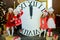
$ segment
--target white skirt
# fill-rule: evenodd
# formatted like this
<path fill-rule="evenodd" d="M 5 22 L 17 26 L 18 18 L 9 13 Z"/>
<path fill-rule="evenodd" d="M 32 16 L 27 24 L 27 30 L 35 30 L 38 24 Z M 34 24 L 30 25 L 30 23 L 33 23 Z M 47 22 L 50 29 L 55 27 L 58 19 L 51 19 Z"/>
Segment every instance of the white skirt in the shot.
<path fill-rule="evenodd" d="M 53 18 L 49 18 L 47 22 L 48 28 L 56 28 L 56 26 Z"/>

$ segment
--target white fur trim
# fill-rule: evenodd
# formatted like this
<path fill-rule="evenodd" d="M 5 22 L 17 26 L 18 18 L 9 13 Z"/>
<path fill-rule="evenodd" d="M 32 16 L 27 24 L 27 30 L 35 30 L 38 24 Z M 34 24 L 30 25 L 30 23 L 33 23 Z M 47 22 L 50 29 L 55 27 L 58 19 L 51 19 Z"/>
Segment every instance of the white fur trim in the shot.
<path fill-rule="evenodd" d="M 12 10 L 13 12 L 13 8 L 9 8 L 8 10 Z"/>
<path fill-rule="evenodd" d="M 52 7 L 48 9 L 48 13 L 50 11 L 54 11 L 54 9 Z"/>

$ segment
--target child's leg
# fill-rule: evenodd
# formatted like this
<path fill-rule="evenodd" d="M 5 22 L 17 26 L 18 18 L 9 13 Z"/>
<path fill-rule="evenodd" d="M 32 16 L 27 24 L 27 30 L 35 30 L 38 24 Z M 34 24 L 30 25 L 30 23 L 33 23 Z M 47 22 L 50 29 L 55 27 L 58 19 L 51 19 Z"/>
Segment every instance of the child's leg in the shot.
<path fill-rule="evenodd" d="M 22 24 L 19 25 L 19 30 L 23 29 L 22 28 Z"/>
<path fill-rule="evenodd" d="M 41 37 L 41 33 L 40 31 L 39 37 Z"/>
<path fill-rule="evenodd" d="M 10 31 L 8 26 L 6 30 L 8 34 L 10 37 Z"/>
<path fill-rule="evenodd" d="M 39 37 L 41 37 L 41 32 L 42 34 L 43 30 L 42 28 L 40 31 Z"/>
<path fill-rule="evenodd" d="M 19 27 L 21 33 L 22 31 L 22 24 L 20 24 L 20 29 Z"/>
<path fill-rule="evenodd" d="M 46 28 L 44 31 L 44 38 L 46 35 Z"/>
<path fill-rule="evenodd" d="M 12 37 L 14 33 L 14 27 L 12 27 Z"/>
<path fill-rule="evenodd" d="M 20 25 L 18 26 L 17 27 L 17 31 L 22 31 L 22 26 Z"/>

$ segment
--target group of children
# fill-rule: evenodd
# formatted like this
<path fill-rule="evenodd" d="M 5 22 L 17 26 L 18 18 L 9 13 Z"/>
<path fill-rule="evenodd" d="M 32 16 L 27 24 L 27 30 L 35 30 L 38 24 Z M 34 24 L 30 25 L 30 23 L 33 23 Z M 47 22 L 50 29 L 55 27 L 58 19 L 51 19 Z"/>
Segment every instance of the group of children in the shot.
<path fill-rule="evenodd" d="M 55 29 L 56 27 L 55 20 L 54 9 L 52 7 L 47 10 L 46 9 L 42 11 L 43 13 L 40 19 L 40 31 L 41 29 L 39 36 L 40 37 L 42 32 L 44 31 L 44 38 L 46 34 L 46 29 L 47 31 L 47 36 L 52 36 L 52 29 Z"/>
<path fill-rule="evenodd" d="M 0 25 L 2 25 L 6 25 L 5 26 L 5 31 L 8 33 L 9 37 L 11 33 L 12 35 L 13 37 L 14 31 L 14 27 L 16 30 L 16 32 L 20 30 L 22 31 L 22 27 L 21 26 L 22 22 L 20 17 L 23 15 L 23 12 L 21 8 L 20 13 L 17 12 L 17 10 L 13 10 L 13 8 L 8 8 L 8 12 L 6 14 L 3 10 L 4 16 L 3 20 L 4 19 L 6 19 L 5 22 L 6 20 L 5 24 L 4 23 Z M 3 26 L 1 27 L 2 29 L 3 30 L 4 28 Z M 2 31 L 0 33 L 2 32 L 2 33 L 4 32 Z M 1 17 L 2 17 L 2 16 L 1 15 Z M 1 18 L 0 20 L 1 21 Z M 1 23 L 2 22 L 0 22 L 0 23 Z"/>
<path fill-rule="evenodd" d="M 21 25 L 22 25 L 22 21 L 20 17 L 23 15 L 23 10 L 21 8 L 20 13 L 17 12 L 17 10 L 13 10 L 13 8 L 9 8 L 7 13 L 5 14 L 5 11 L 3 11 L 4 15 L 3 16 L 4 18 L 2 19 L 3 21 L 1 21 L 2 16 L 0 17 L 0 21 L 1 21 L 0 23 L 1 23 L 0 25 L 2 26 L 3 24 L 2 24 L 3 22 L 5 22 L 4 24 L 5 24 L 5 27 L 8 34 L 10 36 L 10 30 L 11 30 L 12 37 L 14 33 L 14 28 L 17 28 L 16 32 L 19 31 L 19 29 L 22 29 L 22 26 Z M 40 30 L 41 30 L 40 33 L 39 37 L 41 36 L 41 34 L 44 31 L 44 38 L 46 33 L 46 30 L 48 30 L 47 35 L 50 36 L 52 35 L 52 30 L 53 28 L 56 28 L 56 24 L 55 24 L 55 16 L 53 12 L 54 12 L 54 9 L 53 8 L 49 8 L 47 11 L 46 9 L 42 11 L 43 14 L 41 15 L 41 18 L 40 18 Z M 1 27 L 3 32 L 3 27 Z M 3 19 L 5 19 L 4 21 Z M 6 22 L 5 21 L 6 21 Z M 1 23 L 2 22 L 2 23 Z M 1 33 L 1 32 L 0 33 Z"/>

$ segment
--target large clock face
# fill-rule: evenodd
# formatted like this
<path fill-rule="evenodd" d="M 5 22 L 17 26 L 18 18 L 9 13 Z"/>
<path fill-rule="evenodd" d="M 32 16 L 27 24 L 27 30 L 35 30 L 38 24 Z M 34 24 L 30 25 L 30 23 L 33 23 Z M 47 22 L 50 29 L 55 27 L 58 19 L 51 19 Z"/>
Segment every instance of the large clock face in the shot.
<path fill-rule="evenodd" d="M 24 2 L 23 2 L 17 6 L 16 10 L 17 10 L 19 13 L 21 8 L 22 9 L 24 13 L 23 14 L 20 18 L 21 18 L 22 22 L 22 30 L 23 28 L 22 34 L 28 36 L 34 36 L 39 34 L 40 32 L 40 18 L 42 14 L 42 12 L 45 8 L 45 5 L 44 7 L 43 3 L 35 1 L 29 1 L 31 2 L 26 1 Z"/>

